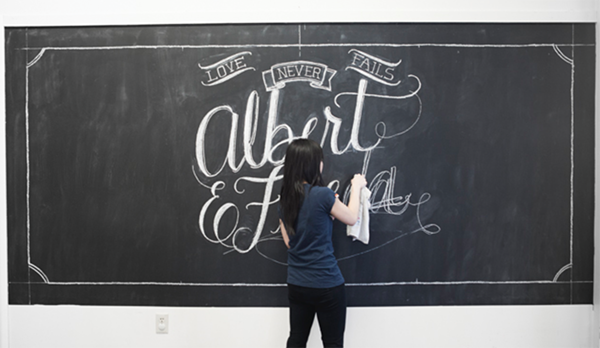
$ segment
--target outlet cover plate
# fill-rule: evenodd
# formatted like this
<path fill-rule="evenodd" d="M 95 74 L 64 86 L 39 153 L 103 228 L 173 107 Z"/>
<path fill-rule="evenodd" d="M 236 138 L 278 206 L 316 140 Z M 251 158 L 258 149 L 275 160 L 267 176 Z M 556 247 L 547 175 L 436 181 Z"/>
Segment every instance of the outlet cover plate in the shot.
<path fill-rule="evenodd" d="M 168 314 L 157 314 L 156 317 L 156 333 L 159 334 L 167 334 L 169 329 L 169 319 Z"/>

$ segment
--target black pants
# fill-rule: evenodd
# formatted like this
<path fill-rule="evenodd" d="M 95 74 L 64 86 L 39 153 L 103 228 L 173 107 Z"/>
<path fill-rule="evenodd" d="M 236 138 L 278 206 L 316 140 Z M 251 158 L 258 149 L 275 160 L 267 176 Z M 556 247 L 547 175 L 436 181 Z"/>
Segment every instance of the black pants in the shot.
<path fill-rule="evenodd" d="M 306 347 L 306 345 L 316 312 L 324 346 L 325 347 L 343 347 L 344 334 L 346 317 L 346 294 L 344 284 L 333 288 L 309 288 L 288 284 L 288 297 L 290 305 L 290 335 L 287 342 L 287 347 Z"/>

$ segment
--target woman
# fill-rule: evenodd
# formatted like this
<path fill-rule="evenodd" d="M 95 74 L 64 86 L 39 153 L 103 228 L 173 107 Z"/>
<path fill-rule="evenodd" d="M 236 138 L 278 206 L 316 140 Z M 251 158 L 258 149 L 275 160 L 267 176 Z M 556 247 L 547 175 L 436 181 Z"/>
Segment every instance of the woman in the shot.
<path fill-rule="evenodd" d="M 323 151 L 317 142 L 307 139 L 299 139 L 292 142 L 287 148 L 284 166 L 284 177 L 281 191 L 280 214 L 280 225 L 284 241 L 288 249 L 288 295 L 290 306 L 290 335 L 287 342 L 287 347 L 305 347 L 316 312 L 321 331 L 324 347 L 343 347 L 346 312 L 346 299 L 344 281 L 333 252 L 332 237 L 333 217 L 348 225 L 354 225 L 358 219 L 359 201 L 360 190 L 367 184 L 364 176 L 358 174 L 351 180 L 352 188 L 348 207 L 340 201 L 332 190 L 326 187 L 321 175 L 323 164 Z"/>

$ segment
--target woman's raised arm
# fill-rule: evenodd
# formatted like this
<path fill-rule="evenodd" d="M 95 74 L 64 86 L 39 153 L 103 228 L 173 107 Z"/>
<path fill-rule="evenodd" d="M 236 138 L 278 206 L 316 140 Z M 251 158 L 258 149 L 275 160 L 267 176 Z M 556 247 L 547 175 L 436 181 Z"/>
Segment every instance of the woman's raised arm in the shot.
<path fill-rule="evenodd" d="M 357 222 L 358 218 L 360 199 L 360 191 L 366 186 L 367 182 L 364 176 L 360 174 L 355 174 L 351 182 L 351 192 L 349 201 L 347 206 L 345 205 L 337 198 L 331 210 L 331 215 L 345 224 L 352 226 Z"/>

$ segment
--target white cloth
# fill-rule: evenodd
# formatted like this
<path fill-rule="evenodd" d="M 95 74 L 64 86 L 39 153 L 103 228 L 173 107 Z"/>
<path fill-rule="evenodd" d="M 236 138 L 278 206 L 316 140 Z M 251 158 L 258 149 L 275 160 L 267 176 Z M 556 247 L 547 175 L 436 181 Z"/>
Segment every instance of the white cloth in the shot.
<path fill-rule="evenodd" d="M 367 188 L 363 187 L 360 193 L 359 216 L 357 222 L 352 226 L 347 226 L 347 235 L 353 238 L 353 241 L 358 240 L 365 244 L 368 244 L 370 235 L 369 230 L 369 210 L 371 205 L 369 200 L 371 195 L 371 191 Z"/>

